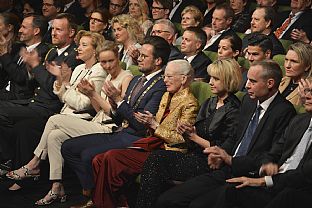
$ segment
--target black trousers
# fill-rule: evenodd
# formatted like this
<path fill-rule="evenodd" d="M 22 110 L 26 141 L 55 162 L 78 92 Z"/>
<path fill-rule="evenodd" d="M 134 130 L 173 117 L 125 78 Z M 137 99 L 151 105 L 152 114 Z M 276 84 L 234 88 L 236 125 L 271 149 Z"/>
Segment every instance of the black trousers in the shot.
<path fill-rule="evenodd" d="M 158 199 L 154 207 L 161 208 L 177 208 L 175 207 L 183 208 L 181 207 L 197 208 L 201 207 L 204 208 L 209 207 L 213 207 L 223 199 L 219 197 L 225 197 L 225 192 L 227 187 L 225 181 L 226 179 L 231 177 L 230 170 L 228 167 L 224 167 L 223 169 L 204 174 L 193 178 L 163 193 Z"/>

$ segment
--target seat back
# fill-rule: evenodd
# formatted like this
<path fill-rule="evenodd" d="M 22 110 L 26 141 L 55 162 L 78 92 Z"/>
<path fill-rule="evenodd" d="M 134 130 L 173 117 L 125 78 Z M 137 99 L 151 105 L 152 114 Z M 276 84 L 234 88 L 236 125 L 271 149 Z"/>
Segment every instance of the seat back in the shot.
<path fill-rule="evenodd" d="M 206 100 L 214 95 L 213 94 L 211 91 L 210 85 L 208 83 L 200 81 L 195 81 L 191 83 L 190 87 L 191 91 L 193 94 L 197 99 L 200 105 Z"/>

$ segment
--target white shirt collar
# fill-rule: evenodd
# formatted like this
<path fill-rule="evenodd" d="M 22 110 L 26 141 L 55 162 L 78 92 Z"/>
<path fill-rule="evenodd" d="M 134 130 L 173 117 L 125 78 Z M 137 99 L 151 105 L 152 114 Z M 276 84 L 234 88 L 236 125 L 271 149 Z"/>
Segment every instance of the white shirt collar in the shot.
<path fill-rule="evenodd" d="M 144 77 L 148 80 L 143 84 L 145 84 L 147 82 L 156 75 L 162 71 L 162 69 L 160 69 Z"/>
<path fill-rule="evenodd" d="M 41 42 L 39 42 L 32 45 L 28 46 L 26 46 L 27 53 L 28 52 L 30 52 L 34 50 Z"/>
<path fill-rule="evenodd" d="M 76 1 L 74 0 L 69 3 L 64 5 L 64 12 Z"/>
<path fill-rule="evenodd" d="M 69 46 L 66 46 L 60 49 L 57 48 L 58 57 L 59 56 L 71 45 L 67 45 Z"/>

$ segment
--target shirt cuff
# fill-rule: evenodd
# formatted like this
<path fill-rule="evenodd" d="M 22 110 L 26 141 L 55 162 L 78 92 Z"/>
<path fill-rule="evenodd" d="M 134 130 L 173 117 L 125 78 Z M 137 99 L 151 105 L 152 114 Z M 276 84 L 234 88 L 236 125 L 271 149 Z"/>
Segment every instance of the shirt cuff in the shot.
<path fill-rule="evenodd" d="M 264 178 L 266 185 L 266 187 L 273 187 L 274 184 L 273 183 L 272 177 L 270 176 L 265 176 Z"/>

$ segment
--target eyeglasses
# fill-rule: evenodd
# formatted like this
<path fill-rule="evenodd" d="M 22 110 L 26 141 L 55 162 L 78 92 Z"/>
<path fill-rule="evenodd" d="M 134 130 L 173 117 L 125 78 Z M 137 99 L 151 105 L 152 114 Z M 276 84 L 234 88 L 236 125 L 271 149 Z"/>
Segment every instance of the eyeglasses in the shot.
<path fill-rule="evenodd" d="M 141 59 L 143 61 L 145 58 L 150 57 L 142 53 L 140 53 L 138 57 L 138 59 Z"/>
<path fill-rule="evenodd" d="M 157 7 L 153 7 L 150 9 L 158 11 L 166 9 L 166 8 Z"/>
<path fill-rule="evenodd" d="M 122 5 L 121 5 L 113 3 L 109 3 L 110 6 L 113 7 L 118 8 L 122 8 L 124 6 Z"/>
<path fill-rule="evenodd" d="M 104 23 L 104 21 L 100 19 L 91 17 L 90 16 L 89 20 L 94 22 L 97 23 Z"/>
<path fill-rule="evenodd" d="M 47 3 L 43 3 L 42 6 L 43 8 L 43 6 L 50 7 L 54 6 L 54 4 Z"/>
<path fill-rule="evenodd" d="M 153 35 L 165 33 L 170 33 L 170 31 L 160 30 L 152 30 L 151 33 L 151 35 Z"/>

